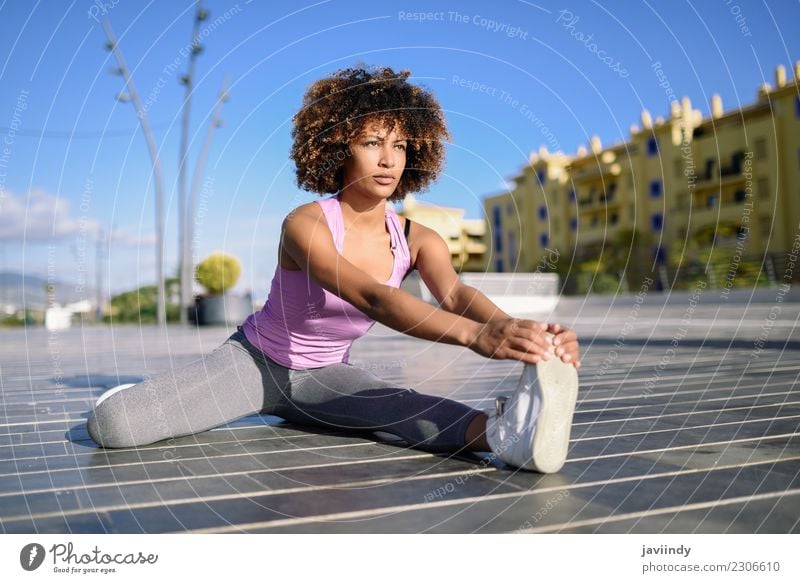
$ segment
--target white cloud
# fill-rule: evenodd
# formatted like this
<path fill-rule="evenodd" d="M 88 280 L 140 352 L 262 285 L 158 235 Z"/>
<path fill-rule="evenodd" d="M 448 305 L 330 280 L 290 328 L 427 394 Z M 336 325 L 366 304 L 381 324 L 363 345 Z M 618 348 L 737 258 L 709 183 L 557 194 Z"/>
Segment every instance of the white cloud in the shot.
<path fill-rule="evenodd" d="M 37 188 L 26 195 L 17 196 L 12 193 L 4 193 L 0 198 L 0 240 L 20 242 L 24 240 L 31 243 L 51 241 L 81 235 L 89 239 L 94 239 L 99 228 L 99 222 L 84 215 L 77 217 L 71 216 L 70 202 L 62 197 L 55 196 Z"/>
<path fill-rule="evenodd" d="M 36 189 L 25 195 L 16 195 L 10 192 L 0 192 L 0 241 L 11 243 L 64 243 L 76 238 L 81 238 L 89 243 L 97 240 L 101 227 L 101 223 L 78 210 L 79 216 L 74 216 L 71 202 L 65 198 L 48 193 L 40 189 Z M 114 229 L 110 244 L 118 247 L 154 246 L 156 240 L 153 233 L 135 233 L 123 227 Z M 104 236 L 109 236 L 107 227 Z"/>

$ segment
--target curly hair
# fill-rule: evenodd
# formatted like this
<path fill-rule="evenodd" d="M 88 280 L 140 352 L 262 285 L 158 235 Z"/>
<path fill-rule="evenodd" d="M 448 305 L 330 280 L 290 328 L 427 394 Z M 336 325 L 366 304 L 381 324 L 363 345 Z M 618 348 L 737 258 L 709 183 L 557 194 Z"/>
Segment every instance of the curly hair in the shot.
<path fill-rule="evenodd" d="M 412 73 L 404 69 L 397 73 L 389 67 L 368 69 L 360 64 L 355 67 L 343 69 L 313 83 L 305 94 L 302 107 L 293 118 L 291 157 L 296 165 L 297 187 L 323 195 L 339 191 L 343 185 L 343 164 L 349 153 L 349 144 L 359 136 L 368 123 L 378 123 L 389 129 L 400 128 L 407 139 L 406 167 L 390 201 L 400 201 L 409 193 L 424 191 L 438 178 L 444 167 L 444 141 L 450 139 L 441 107 L 434 96 L 420 87 L 411 84 L 406 80 Z"/>

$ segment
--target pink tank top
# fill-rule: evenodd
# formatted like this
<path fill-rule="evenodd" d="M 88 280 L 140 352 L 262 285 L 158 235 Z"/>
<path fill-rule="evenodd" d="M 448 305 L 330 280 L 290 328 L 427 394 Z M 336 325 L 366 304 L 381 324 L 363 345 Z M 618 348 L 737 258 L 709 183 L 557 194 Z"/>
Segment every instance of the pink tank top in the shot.
<path fill-rule="evenodd" d="M 249 316 L 242 326 L 246 339 L 270 358 L 285 367 L 297 370 L 321 367 L 336 363 L 349 362 L 349 353 L 353 341 L 363 336 L 375 322 L 351 304 L 318 285 L 302 270 L 289 270 L 277 264 L 270 292 L 262 310 Z M 410 253 L 399 217 L 387 203 L 386 222 L 391 239 L 391 249 L 394 259 L 392 275 L 384 284 L 398 288 L 411 264 Z M 341 254 L 344 235 L 344 229 L 339 194 L 317 201 L 322 207 L 337 250 Z"/>

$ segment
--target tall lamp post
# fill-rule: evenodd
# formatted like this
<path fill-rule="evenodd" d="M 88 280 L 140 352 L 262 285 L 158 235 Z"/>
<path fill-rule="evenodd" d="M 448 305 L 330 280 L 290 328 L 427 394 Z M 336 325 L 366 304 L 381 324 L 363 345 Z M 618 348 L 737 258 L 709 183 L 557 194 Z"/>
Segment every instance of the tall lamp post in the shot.
<path fill-rule="evenodd" d="M 189 56 L 188 72 L 179 79 L 185 88 L 185 93 L 182 116 L 179 168 L 178 189 L 178 248 L 180 283 L 180 322 L 185 325 L 188 321 L 188 307 L 191 300 L 192 282 L 192 271 L 191 258 L 188 254 L 191 213 L 187 214 L 186 171 L 186 163 L 190 118 L 190 109 L 194 78 L 196 57 L 202 52 L 203 48 L 199 41 L 200 24 L 208 18 L 208 12 L 202 8 L 202 0 L 197 0 L 192 35 L 192 49 Z"/>
<path fill-rule="evenodd" d="M 184 263 L 191 271 L 193 263 L 191 252 L 191 243 L 193 238 L 194 220 L 196 209 L 197 195 L 208 153 L 216 128 L 223 124 L 220 114 L 223 103 L 227 102 L 230 97 L 227 89 L 229 81 L 227 74 L 222 82 L 209 123 L 192 180 L 191 189 L 188 201 L 188 210 L 184 254 L 185 259 Z M 191 300 L 191 279 L 188 279 L 188 296 Z"/>

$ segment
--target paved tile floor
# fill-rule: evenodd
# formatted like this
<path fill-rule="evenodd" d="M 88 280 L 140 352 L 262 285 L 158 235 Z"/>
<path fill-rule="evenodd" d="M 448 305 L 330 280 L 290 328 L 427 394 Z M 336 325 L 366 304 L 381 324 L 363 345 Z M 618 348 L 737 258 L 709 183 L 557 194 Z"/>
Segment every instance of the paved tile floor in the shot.
<path fill-rule="evenodd" d="M 189 363 L 215 348 L 231 331 L 124 326 L 75 328 L 54 334 L 41 329 L 0 331 L 0 526 L 4 533 L 299 532 L 493 532 L 783 533 L 800 532 L 800 337 L 797 333 L 800 303 L 729 304 L 707 295 L 698 304 L 688 296 L 668 304 L 638 303 L 635 296 L 587 302 L 565 299 L 547 319 L 576 327 L 584 343 L 581 390 L 571 438 L 569 459 L 561 473 L 546 476 L 513 470 L 479 456 L 448 457 L 400 447 L 389 439 L 311 431 L 268 416 L 249 417 L 200 434 L 135 449 L 101 450 L 89 439 L 84 422 L 94 400 L 107 388 Z M 478 408 L 490 407 L 496 396 L 511 393 L 521 370 L 520 362 L 486 360 L 462 348 L 418 340 L 377 325 L 353 348 L 353 362 L 403 386 L 456 399 Z"/>

